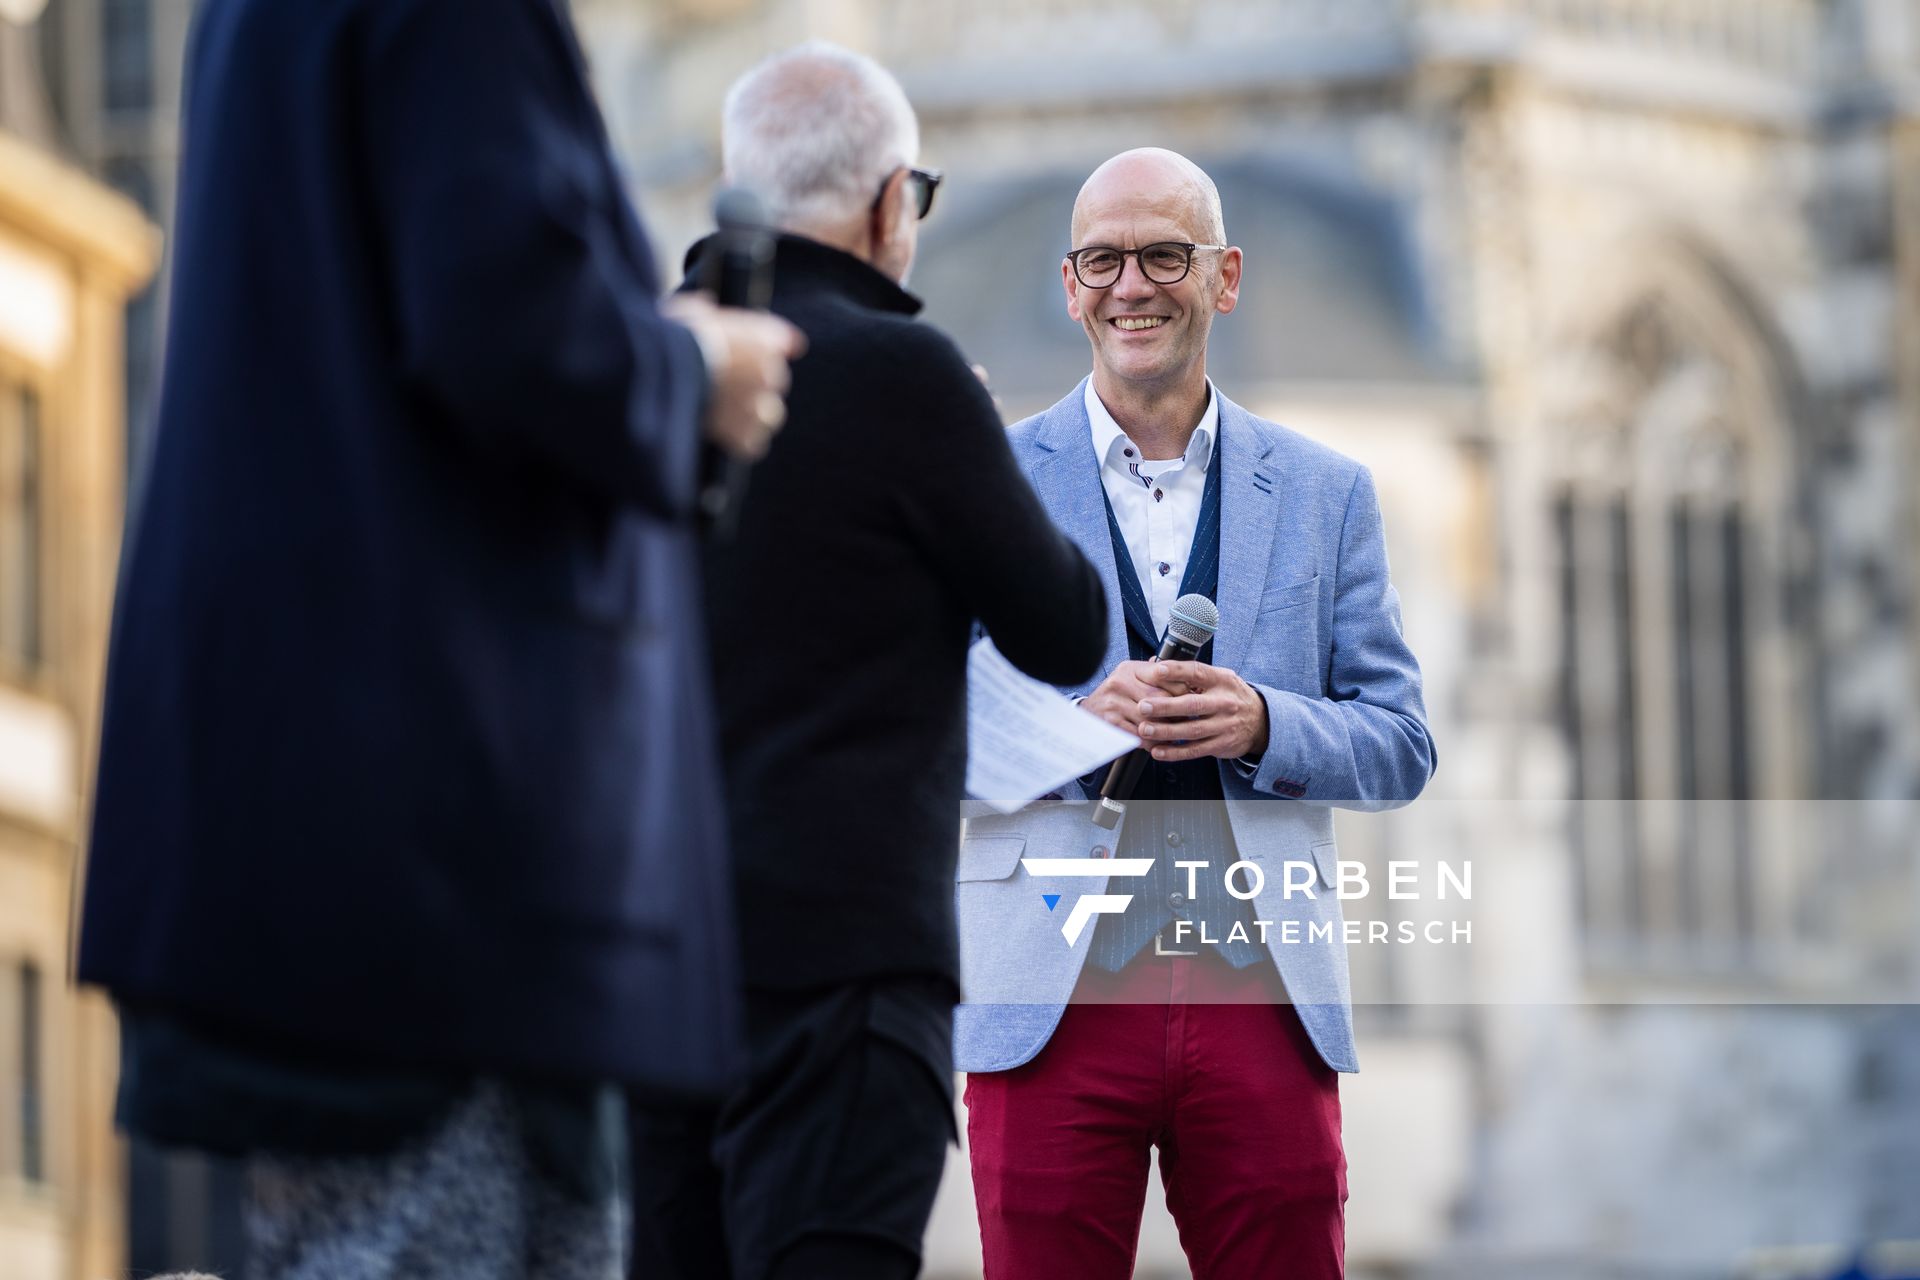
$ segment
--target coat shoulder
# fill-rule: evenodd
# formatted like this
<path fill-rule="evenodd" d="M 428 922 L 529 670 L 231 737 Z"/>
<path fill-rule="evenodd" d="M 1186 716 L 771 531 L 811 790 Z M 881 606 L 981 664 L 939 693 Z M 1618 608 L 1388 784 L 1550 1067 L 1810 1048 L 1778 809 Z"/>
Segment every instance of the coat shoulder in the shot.
<path fill-rule="evenodd" d="M 1048 413 L 1044 411 L 1029 416 L 1010 425 L 1007 429 L 1009 443 L 1017 451 L 1025 449 L 1033 444 Z"/>
<path fill-rule="evenodd" d="M 1351 489 L 1366 468 L 1356 459 L 1284 425 L 1247 415 L 1268 438 L 1271 448 L 1267 458 L 1291 478 L 1338 489 L 1344 494 Z"/>
<path fill-rule="evenodd" d="M 1009 442 L 1016 452 L 1023 454 L 1031 446 L 1054 447 L 1074 428 L 1085 429 L 1085 413 L 1079 406 L 1085 394 L 1086 383 L 1084 379 L 1053 405 L 1016 422 L 1007 428 Z"/>
<path fill-rule="evenodd" d="M 870 376 L 898 371 L 917 378 L 933 371 L 946 379 L 973 378 L 966 358 L 951 337 L 933 325 L 910 316 L 886 312 L 836 296 L 804 297 L 789 299 L 789 317 L 808 334 L 810 355 L 816 345 L 838 363 L 867 362 Z"/>

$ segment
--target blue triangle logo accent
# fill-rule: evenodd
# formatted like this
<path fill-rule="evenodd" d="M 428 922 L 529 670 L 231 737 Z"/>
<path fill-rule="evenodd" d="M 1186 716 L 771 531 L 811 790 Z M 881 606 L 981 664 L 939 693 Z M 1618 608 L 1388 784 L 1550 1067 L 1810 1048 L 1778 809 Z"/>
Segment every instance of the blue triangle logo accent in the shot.
<path fill-rule="evenodd" d="M 1043 894 L 1042 897 L 1046 904 L 1049 911 L 1054 910 L 1061 898 L 1061 894 Z"/>

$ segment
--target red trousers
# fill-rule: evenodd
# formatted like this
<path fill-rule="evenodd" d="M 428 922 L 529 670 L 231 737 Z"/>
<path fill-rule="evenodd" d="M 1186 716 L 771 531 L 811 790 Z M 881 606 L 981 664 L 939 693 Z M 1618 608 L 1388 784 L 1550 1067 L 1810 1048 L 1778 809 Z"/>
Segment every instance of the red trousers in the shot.
<path fill-rule="evenodd" d="M 1195 1280 L 1336 1280 L 1344 1274 L 1345 1166 L 1336 1073 L 1319 1058 L 1270 964 L 1237 973 L 1216 957 L 1160 958 L 1148 954 L 1115 975 L 1088 967 L 1051 1040 L 1032 1061 L 1012 1070 L 968 1076 L 968 1135 L 988 1280 L 1130 1280 L 1148 1180 L 1150 1147 L 1157 1147 L 1167 1202 Z"/>

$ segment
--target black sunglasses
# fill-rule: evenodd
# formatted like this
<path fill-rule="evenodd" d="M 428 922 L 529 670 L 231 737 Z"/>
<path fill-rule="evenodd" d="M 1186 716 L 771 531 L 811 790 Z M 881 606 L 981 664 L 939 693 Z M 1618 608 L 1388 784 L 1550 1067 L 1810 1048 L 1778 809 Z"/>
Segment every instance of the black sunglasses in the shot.
<path fill-rule="evenodd" d="M 908 180 L 913 189 L 917 220 L 924 220 L 928 215 L 932 206 L 934 194 L 943 179 L 942 171 L 904 166 L 909 176 Z M 871 211 L 877 211 L 884 196 L 887 185 L 900 170 L 896 168 L 883 179 L 871 207 Z"/>

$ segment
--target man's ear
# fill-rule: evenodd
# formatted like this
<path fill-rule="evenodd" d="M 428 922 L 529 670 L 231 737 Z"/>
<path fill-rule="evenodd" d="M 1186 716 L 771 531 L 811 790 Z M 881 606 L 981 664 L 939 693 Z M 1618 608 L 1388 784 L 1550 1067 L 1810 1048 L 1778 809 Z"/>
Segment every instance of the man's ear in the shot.
<path fill-rule="evenodd" d="M 879 198 L 869 213 L 869 237 L 872 243 L 875 258 L 881 257 L 883 248 L 897 240 L 897 229 L 901 224 L 906 185 L 911 176 L 908 169 L 902 167 L 887 180 Z"/>
<path fill-rule="evenodd" d="M 1228 314 L 1235 309 L 1242 279 L 1243 253 L 1239 247 L 1230 247 L 1222 253 L 1220 268 L 1220 292 L 1215 303 L 1215 309 L 1221 314 Z"/>
<path fill-rule="evenodd" d="M 1062 259 L 1062 281 L 1066 299 L 1068 316 L 1076 322 L 1082 322 L 1082 313 L 1078 296 L 1078 282 L 1073 270 L 1071 261 Z"/>

